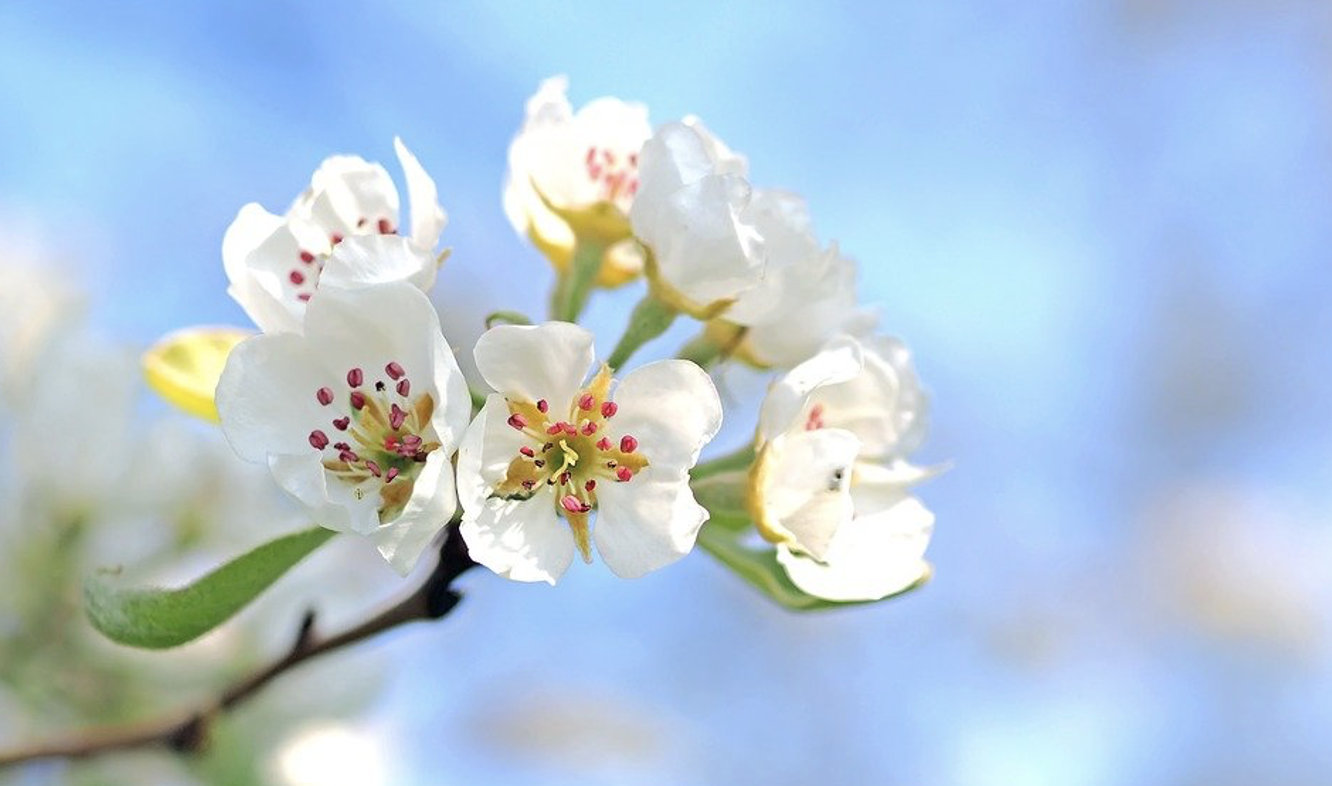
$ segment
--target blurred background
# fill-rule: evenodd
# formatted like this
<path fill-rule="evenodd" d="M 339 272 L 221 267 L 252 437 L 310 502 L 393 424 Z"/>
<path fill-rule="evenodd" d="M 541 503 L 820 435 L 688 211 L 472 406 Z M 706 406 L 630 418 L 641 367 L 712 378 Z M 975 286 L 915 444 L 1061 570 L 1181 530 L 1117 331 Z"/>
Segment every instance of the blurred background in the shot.
<path fill-rule="evenodd" d="M 0 427 L 11 441 L 6 483 L 49 505 L 71 493 L 32 491 L 134 414 L 130 432 L 98 467 L 130 465 L 143 485 L 98 491 L 96 510 L 128 508 L 89 539 L 86 566 L 125 558 L 187 574 L 300 522 L 206 429 L 174 418 L 137 383 L 134 353 L 165 332 L 190 324 L 248 322 L 226 295 L 219 240 L 238 208 L 251 200 L 281 212 L 325 155 L 346 151 L 388 164 L 399 133 L 438 182 L 453 252 L 433 296 L 463 358 L 493 308 L 542 312 L 552 273 L 505 222 L 499 199 L 507 145 L 540 78 L 566 72 L 575 106 L 605 94 L 647 102 L 657 123 L 693 112 L 751 161 L 753 182 L 805 193 L 820 233 L 861 261 L 863 298 L 883 306 L 884 328 L 909 342 L 934 400 L 934 430 L 918 460 L 955 466 L 919 492 L 937 516 L 932 584 L 895 602 L 815 616 L 785 614 L 701 553 L 639 581 L 620 582 L 601 566 L 575 566 L 555 590 L 469 573 L 466 603 L 442 625 L 413 627 L 306 670 L 236 717 L 211 761 L 187 766 L 153 753 L 87 767 L 45 764 L 12 775 L 15 783 L 798 784 L 1320 784 L 1332 781 L 1332 427 L 1332 222 L 1332 5 L 1296 0 L 1046 0 L 1017 4 L 659 3 L 639 7 L 542 3 L 0 3 L 0 257 L 6 313 L 25 330 L 52 318 L 73 338 L 16 359 Z M 399 586 L 374 557 L 351 549 L 295 572 L 231 631 L 180 653 L 134 656 L 88 641 L 96 663 L 138 674 L 139 702 L 73 691 L 91 661 L 41 659 L 42 638 L 0 647 L 0 742 L 24 739 L 98 717 L 180 706 L 245 663 L 281 649 L 305 606 L 354 615 Z M 617 336 L 637 289 L 598 294 L 588 315 L 604 346 Z M 4 573 L 33 562 L 15 544 L 46 543 L 8 509 Z M 722 385 L 735 400 L 753 399 L 763 379 L 730 369 Z M 204 465 L 254 493 L 220 493 L 197 480 Z M 753 426 L 741 408 L 716 447 L 737 446 Z M 25 611 L 78 627 L 77 595 L 62 608 Z M 203 541 L 178 532 L 203 515 L 222 520 Z M 680 325 L 648 352 L 666 356 L 693 331 Z M 33 425 L 52 459 L 28 469 Z M 160 457 L 190 444 L 190 461 Z M 66 585 L 84 562 L 58 568 Z"/>

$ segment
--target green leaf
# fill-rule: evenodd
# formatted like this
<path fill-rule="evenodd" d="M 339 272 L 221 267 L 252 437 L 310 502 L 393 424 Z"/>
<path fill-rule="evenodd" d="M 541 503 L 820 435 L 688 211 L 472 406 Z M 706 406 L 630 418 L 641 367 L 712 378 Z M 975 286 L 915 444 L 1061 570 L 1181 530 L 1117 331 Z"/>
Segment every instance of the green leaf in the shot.
<path fill-rule="evenodd" d="M 124 587 L 114 571 L 104 571 L 87 579 L 84 589 L 86 612 L 93 626 L 110 639 L 121 644 L 150 649 L 165 649 L 192 641 L 228 620 L 297 563 L 335 534 L 325 528 L 315 528 L 279 538 L 242 555 L 187 586 L 176 589 Z"/>

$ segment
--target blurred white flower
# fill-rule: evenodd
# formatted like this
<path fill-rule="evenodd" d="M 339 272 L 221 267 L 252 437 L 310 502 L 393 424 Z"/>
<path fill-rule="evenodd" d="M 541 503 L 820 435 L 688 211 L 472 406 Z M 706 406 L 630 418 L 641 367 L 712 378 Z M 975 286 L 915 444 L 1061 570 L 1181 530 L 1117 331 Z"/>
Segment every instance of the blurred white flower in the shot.
<path fill-rule="evenodd" d="M 777 544 L 778 559 L 798 587 L 816 596 L 839 601 L 878 599 L 903 589 L 924 577 L 929 569 L 923 557 L 933 526 L 933 517 L 907 490 L 930 473 L 908 465 L 904 458 L 923 438 L 926 405 L 905 347 L 894 339 L 881 338 L 863 343 L 843 336 L 777 381 L 763 404 L 758 432 L 758 458 L 751 474 L 750 503 L 760 533 Z"/>
<path fill-rule="evenodd" d="M 599 509 L 594 539 L 606 566 L 621 577 L 638 577 L 674 561 L 689 552 L 708 513 L 694 499 L 687 475 L 704 445 L 716 435 L 722 420 L 721 404 L 711 380 L 697 365 L 676 359 L 651 363 L 630 373 L 611 394 L 612 374 L 606 366 L 584 386 L 594 359 L 593 334 L 570 323 L 553 322 L 538 326 L 500 326 L 483 334 L 474 353 L 480 373 L 495 390 L 470 428 L 459 453 L 458 482 L 464 514 L 461 530 L 473 558 L 501 575 L 520 581 L 557 581 L 572 561 L 575 548 L 590 562 L 589 515 Z"/>
<path fill-rule="evenodd" d="M 561 271 L 567 269 L 574 251 L 575 230 L 549 206 L 578 213 L 601 207 L 625 224 L 638 186 L 638 156 L 643 143 L 652 135 L 646 106 L 610 97 L 594 99 L 575 113 L 567 97 L 567 78 L 559 76 L 544 80 L 527 103 L 525 123 L 510 145 L 503 199 L 505 212 L 518 233 L 530 239 Z M 608 249 L 597 281 L 605 287 L 626 283 L 641 273 L 643 260 L 632 242 L 621 242 Z"/>
<path fill-rule="evenodd" d="M 271 776 L 275 782 L 297 786 L 377 786 L 390 783 L 387 746 L 380 735 L 342 724 L 325 723 L 300 730 L 284 742 L 271 763 Z"/>
<path fill-rule="evenodd" d="M 812 229 L 807 204 L 801 196 L 777 190 L 761 189 L 754 191 L 747 214 L 763 241 L 768 261 L 763 279 L 758 285 L 739 294 L 734 304 L 725 312 L 724 321 L 747 328 L 736 355 L 759 366 L 792 367 L 813 355 L 836 335 L 864 336 L 872 331 L 877 321 L 876 311 L 857 305 L 856 263 L 842 256 L 836 243 L 822 250 Z"/>
<path fill-rule="evenodd" d="M 68 278 L 54 273 L 51 264 L 43 265 L 38 252 L 31 252 L 31 262 L 15 262 L 7 257 L 3 263 L 4 286 L 0 288 L 0 394 L 7 400 L 20 393 L 32 378 L 36 362 L 48 345 L 59 333 L 84 315 L 84 298 L 71 284 Z"/>
<path fill-rule="evenodd" d="M 766 249 L 749 213 L 751 187 L 745 177 L 747 165 L 694 118 L 663 125 L 643 147 L 639 159 L 640 183 L 630 214 L 634 233 L 653 254 L 648 273 L 659 297 L 679 310 L 695 316 L 714 316 L 732 303 L 737 296 L 760 283 L 764 274 Z"/>
<path fill-rule="evenodd" d="M 321 284 L 347 286 L 405 280 L 427 290 L 433 285 L 438 263 L 435 250 L 448 218 L 438 202 L 436 185 L 399 138 L 394 146 L 402 167 L 411 204 L 411 222 L 405 242 L 388 242 L 400 235 L 398 192 L 384 167 L 355 156 L 334 156 L 326 159 L 312 177 L 311 183 L 283 216 L 275 216 L 256 203 L 245 204 L 227 231 L 223 241 L 223 261 L 230 285 L 228 291 L 263 332 L 298 332 L 306 303 Z M 352 253 L 334 254 L 344 240 L 358 236 L 383 237 L 384 241 L 366 241 Z"/>
<path fill-rule="evenodd" d="M 232 351 L 218 387 L 216 398 L 224 433 L 242 459 L 267 463 L 279 485 L 306 506 L 317 523 L 336 531 L 354 532 L 371 537 L 390 564 L 403 574 L 409 572 L 435 533 L 446 524 L 456 508 L 451 458 L 470 416 L 470 395 L 428 297 L 410 285 L 400 282 L 347 290 L 325 287 L 311 300 L 305 316 L 304 334 L 270 334 L 250 338 Z"/>

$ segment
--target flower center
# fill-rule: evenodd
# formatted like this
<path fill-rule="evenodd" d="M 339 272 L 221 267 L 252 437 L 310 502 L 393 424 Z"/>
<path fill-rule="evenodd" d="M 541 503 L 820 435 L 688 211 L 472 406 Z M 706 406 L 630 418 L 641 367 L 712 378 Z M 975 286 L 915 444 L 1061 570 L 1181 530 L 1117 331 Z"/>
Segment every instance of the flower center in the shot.
<path fill-rule="evenodd" d="M 301 248 L 297 256 L 299 263 L 290 269 L 286 278 L 296 299 L 302 302 L 308 302 L 317 289 L 319 279 L 327 259 L 333 249 L 345 238 L 341 232 L 329 232 L 329 244 L 328 249 L 316 252 Z M 381 217 L 372 223 L 367 217 L 360 217 L 352 234 L 356 235 L 381 234 L 395 234 L 397 230 L 388 217 Z"/>
<path fill-rule="evenodd" d="M 585 171 L 589 180 L 600 186 L 602 200 L 615 203 L 626 202 L 632 198 L 636 192 L 639 184 L 638 175 L 638 154 L 634 153 L 618 155 L 610 149 L 593 146 L 588 148 L 585 157 Z M 627 209 L 627 205 L 619 205 L 623 209 Z"/>
<path fill-rule="evenodd" d="M 441 446 L 434 438 L 430 422 L 436 404 L 427 392 L 412 396 L 412 383 L 401 364 L 391 361 L 384 367 L 384 376 L 370 384 L 362 368 L 351 368 L 346 375 L 347 392 L 341 400 L 331 387 L 321 387 L 315 393 L 316 401 L 340 415 L 330 420 L 331 433 L 317 428 L 308 435 L 311 446 L 322 453 L 324 468 L 339 480 L 352 486 L 357 500 L 377 491 L 382 500 L 381 514 L 391 514 L 401 509 L 410 497 L 414 482 L 430 452 Z"/>
<path fill-rule="evenodd" d="M 528 499 L 544 489 L 552 492 L 557 511 L 567 519 L 586 560 L 590 558 L 587 536 L 587 517 L 597 504 L 596 490 L 600 482 L 628 483 L 650 463 L 639 450 L 638 440 L 630 434 L 614 435 L 612 421 L 619 407 L 608 395 L 612 376 L 605 366 L 589 385 L 574 398 L 563 417 L 552 412 L 548 401 L 543 399 L 533 403 L 507 398 L 510 414 L 507 424 L 527 438 L 492 495 L 504 499 Z"/>

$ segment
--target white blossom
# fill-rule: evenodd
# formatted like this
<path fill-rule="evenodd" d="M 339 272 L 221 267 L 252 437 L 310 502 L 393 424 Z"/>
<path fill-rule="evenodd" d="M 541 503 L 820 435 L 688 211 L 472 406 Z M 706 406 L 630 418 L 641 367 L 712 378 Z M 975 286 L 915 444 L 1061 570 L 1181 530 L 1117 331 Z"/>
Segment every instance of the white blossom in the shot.
<path fill-rule="evenodd" d="M 764 275 L 765 253 L 763 241 L 748 214 L 751 195 L 744 159 L 734 154 L 694 118 L 663 125 L 643 147 L 639 160 L 640 184 L 630 212 L 634 235 L 652 251 L 653 268 L 648 271 L 661 297 L 680 310 L 697 316 L 721 312 L 741 293 L 759 284 Z"/>
<path fill-rule="evenodd" d="M 688 474 L 700 452 L 719 430 L 723 411 L 710 378 L 692 362 L 669 360 L 648 364 L 628 374 L 615 389 L 607 366 L 585 383 L 595 358 L 591 333 L 570 323 L 553 322 L 538 326 L 498 326 L 482 336 L 474 352 L 479 370 L 495 391 L 470 428 L 459 453 L 458 482 L 463 510 L 462 532 L 473 558 L 500 574 L 515 580 L 556 582 L 570 564 L 576 549 L 590 562 L 592 538 L 606 566 L 621 577 L 637 577 L 675 561 L 691 549 L 708 512 L 694 501 Z M 590 533 L 589 517 L 597 509 L 595 533 Z"/>
<path fill-rule="evenodd" d="M 403 170 L 412 212 L 407 234 L 401 234 L 398 191 L 384 167 L 355 156 L 340 155 L 327 158 L 313 175 L 310 185 L 282 216 L 273 215 L 255 202 L 243 206 L 223 239 L 223 263 L 230 283 L 228 291 L 263 332 L 296 332 L 307 303 L 320 285 L 350 286 L 404 280 L 428 290 L 433 284 L 438 264 L 435 249 L 448 218 L 438 202 L 436 185 L 400 139 L 395 139 L 395 149 Z M 363 242 L 355 253 L 335 253 L 344 240 L 360 236 L 381 237 Z"/>
<path fill-rule="evenodd" d="M 245 340 L 231 353 L 216 392 L 223 432 L 242 459 L 267 463 L 280 486 L 306 506 L 316 522 L 331 529 L 368 535 L 397 570 L 408 573 L 434 534 L 446 524 L 457 507 L 450 459 L 467 425 L 471 403 L 466 384 L 439 327 L 438 316 L 427 297 L 410 284 L 399 282 L 352 289 L 324 287 L 310 300 L 302 333 L 265 334 Z"/>
<path fill-rule="evenodd" d="M 777 543 L 778 559 L 796 585 L 811 594 L 833 600 L 874 600 L 899 591 L 927 576 L 929 568 L 923 557 L 933 526 L 933 517 L 909 492 L 909 487 L 931 473 L 911 466 L 905 458 L 923 439 L 927 405 L 904 345 L 892 338 L 878 338 L 863 343 L 843 336 L 776 382 L 763 405 L 758 434 L 759 457 L 751 476 L 750 502 L 761 534 Z"/>
<path fill-rule="evenodd" d="M 567 78 L 559 76 L 544 80 L 527 103 L 524 124 L 510 144 L 503 198 L 505 212 L 516 231 L 538 246 L 561 271 L 567 268 L 574 252 L 575 229 L 550 207 L 577 214 L 603 207 L 627 225 L 627 217 L 638 186 L 638 156 L 643 143 L 652 135 L 646 106 L 608 96 L 592 100 L 575 112 L 567 97 Z M 621 284 L 641 274 L 642 258 L 633 242 L 620 242 L 607 249 L 598 281 L 607 287 Z"/>
<path fill-rule="evenodd" d="M 813 355 L 836 335 L 864 336 L 873 330 L 878 317 L 875 310 L 858 306 L 856 288 L 857 269 L 855 263 L 842 255 L 836 242 L 822 249 L 814 233 L 805 200 L 797 195 L 777 190 L 759 189 L 754 192 L 747 214 L 763 240 L 767 255 L 766 275 L 758 285 L 741 293 L 722 319 L 746 329 L 737 353 L 743 359 L 763 367 L 792 367 Z"/>

